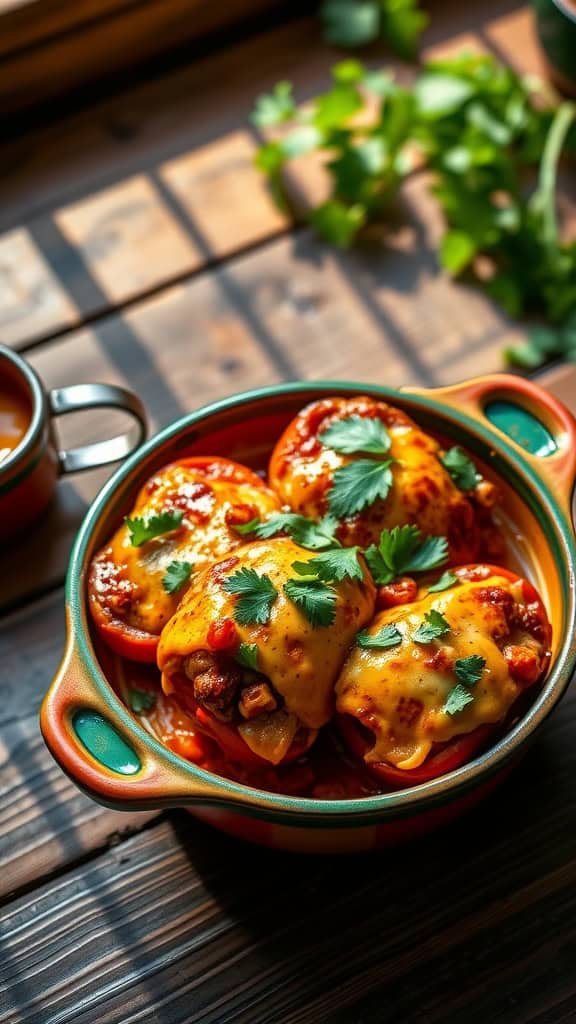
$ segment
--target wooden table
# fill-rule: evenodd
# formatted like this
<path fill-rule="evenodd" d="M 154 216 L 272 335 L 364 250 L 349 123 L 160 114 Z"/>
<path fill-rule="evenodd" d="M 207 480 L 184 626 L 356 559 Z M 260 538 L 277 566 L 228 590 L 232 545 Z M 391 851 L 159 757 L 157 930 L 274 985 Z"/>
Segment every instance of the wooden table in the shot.
<path fill-rule="evenodd" d="M 62 585 L 69 546 L 86 507 L 107 474 L 99 471 L 63 484 L 44 524 L 27 543 L 3 554 L 0 564 L 1 733 L 0 890 L 5 903 L 0 924 L 0 1020 L 5 1024 L 130 1024 L 134 1022 L 284 1024 L 415 1022 L 419 1024 L 558 1024 L 576 1020 L 576 747 L 570 694 L 545 729 L 523 765 L 497 795 L 465 820 L 406 849 L 362 858 L 300 858 L 251 848 L 212 832 L 183 811 L 123 815 L 102 808 L 81 795 L 52 761 L 38 733 L 37 710 L 65 643 Z M 0 338 L 26 354 L 49 386 L 91 380 L 127 383 L 145 399 L 154 428 L 211 399 L 256 385 L 294 378 L 350 378 L 392 384 L 441 384 L 500 367 L 500 349 L 522 333 L 481 296 L 449 282 L 437 269 L 432 247 L 440 228 L 420 174 L 404 187 L 402 224 L 368 251 L 337 254 L 279 216 L 250 162 L 257 141 L 247 119 L 254 95 L 282 77 L 293 77 L 303 99 L 324 84 L 335 54 L 320 44 L 314 22 L 297 20 L 4 144 L 0 164 L 3 200 L 0 216 Z M 463 3 L 439 7 L 427 36 L 427 53 L 447 52 L 464 44 L 490 50 L 532 71 L 539 68 L 528 12 L 513 2 L 487 0 L 480 13 Z M 112 426 L 96 413 L 65 427 L 78 441 Z M 305 165 L 292 182 L 303 200 L 323 186 L 316 168 Z M 573 375 L 561 370 L 547 379 L 569 401 L 575 389 Z"/>

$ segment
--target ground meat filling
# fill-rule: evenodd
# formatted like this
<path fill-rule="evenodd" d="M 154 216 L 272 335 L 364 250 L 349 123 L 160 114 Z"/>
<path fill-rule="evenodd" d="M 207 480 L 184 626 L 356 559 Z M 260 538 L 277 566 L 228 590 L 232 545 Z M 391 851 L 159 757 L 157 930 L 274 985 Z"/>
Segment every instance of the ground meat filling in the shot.
<path fill-rule="evenodd" d="M 277 710 L 281 703 L 281 698 L 274 692 L 270 683 L 261 674 L 241 666 L 224 656 L 216 656 L 207 651 L 198 651 L 186 658 L 183 665 L 184 674 L 192 683 L 194 700 L 221 721 L 228 722 L 248 721 Z"/>

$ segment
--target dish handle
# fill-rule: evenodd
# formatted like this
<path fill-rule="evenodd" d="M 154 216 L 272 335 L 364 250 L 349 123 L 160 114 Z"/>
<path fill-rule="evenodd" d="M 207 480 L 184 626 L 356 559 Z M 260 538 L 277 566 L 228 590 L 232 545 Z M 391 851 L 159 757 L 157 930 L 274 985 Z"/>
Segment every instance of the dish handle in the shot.
<path fill-rule="evenodd" d="M 525 378 L 512 374 L 493 374 L 454 385 L 434 389 L 432 394 L 447 405 L 480 421 L 484 420 L 494 430 L 504 435 L 509 443 L 518 450 L 538 475 L 546 481 L 568 518 L 572 522 L 571 504 L 576 478 L 576 420 L 564 404 L 543 387 Z M 430 389 L 410 389 L 410 392 L 430 398 Z"/>
<path fill-rule="evenodd" d="M 43 702 L 40 714 L 41 731 L 49 750 L 69 777 L 95 800 L 114 809 L 129 810 L 154 809 L 169 805 L 222 802 L 222 788 L 192 774 L 184 761 L 180 766 L 166 754 L 154 750 L 148 738 L 140 738 L 127 709 L 118 700 L 118 707 L 110 707 L 111 696 L 101 694 L 72 638 L 69 642 L 60 668 Z"/>

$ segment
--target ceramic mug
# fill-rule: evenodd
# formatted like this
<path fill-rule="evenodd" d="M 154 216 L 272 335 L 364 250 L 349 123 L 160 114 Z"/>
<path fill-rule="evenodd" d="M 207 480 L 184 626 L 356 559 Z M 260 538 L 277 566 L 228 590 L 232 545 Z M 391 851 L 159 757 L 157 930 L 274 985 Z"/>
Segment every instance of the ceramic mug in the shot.
<path fill-rule="evenodd" d="M 0 543 L 27 526 L 39 516 L 53 495 L 57 480 L 62 475 L 95 468 L 122 460 L 140 445 L 146 434 L 146 414 L 140 399 L 123 388 L 102 383 L 73 385 L 46 391 L 36 373 L 23 358 L 10 349 L 0 346 L 0 435 L 2 430 L 2 404 L 11 409 L 22 423 L 22 435 L 14 446 L 0 447 Z M 135 422 L 128 432 L 100 442 L 65 450 L 59 449 L 53 421 L 60 415 L 98 407 L 116 408 L 131 414 Z"/>

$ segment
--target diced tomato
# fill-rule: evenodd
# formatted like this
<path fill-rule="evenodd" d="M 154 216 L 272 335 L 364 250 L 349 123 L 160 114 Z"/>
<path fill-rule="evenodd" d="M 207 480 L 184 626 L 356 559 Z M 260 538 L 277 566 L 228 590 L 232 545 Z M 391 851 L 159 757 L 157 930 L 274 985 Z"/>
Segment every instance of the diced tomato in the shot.
<path fill-rule="evenodd" d="M 229 618 L 225 618 L 216 620 L 210 624 L 207 636 L 207 640 L 209 648 L 214 651 L 227 651 L 234 650 L 238 645 L 239 640 L 236 626 L 233 620 Z"/>
<path fill-rule="evenodd" d="M 417 585 L 415 580 L 410 577 L 400 577 L 392 583 L 378 587 L 376 602 L 376 610 L 378 611 L 402 605 L 414 601 L 417 595 Z"/>

